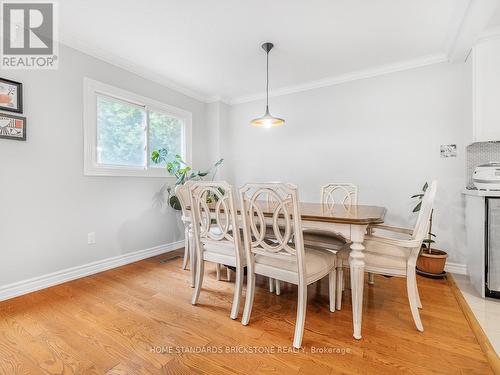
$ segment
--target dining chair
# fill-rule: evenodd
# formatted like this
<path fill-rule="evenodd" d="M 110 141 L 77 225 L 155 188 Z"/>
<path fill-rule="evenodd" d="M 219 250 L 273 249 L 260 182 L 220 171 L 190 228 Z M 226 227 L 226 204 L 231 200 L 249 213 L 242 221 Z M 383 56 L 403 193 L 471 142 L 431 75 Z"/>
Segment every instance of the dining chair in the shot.
<path fill-rule="evenodd" d="M 195 281 L 195 259 L 196 255 L 194 249 L 194 244 L 192 240 L 191 219 L 191 211 L 187 209 L 190 201 L 189 192 L 189 186 L 195 181 L 189 180 L 184 183 L 183 185 L 176 185 L 175 192 L 181 206 L 182 214 L 181 219 L 185 227 L 185 238 L 184 255 L 182 269 L 186 270 L 187 268 L 188 261 L 190 262 L 191 280 L 191 287 L 194 287 Z M 216 264 L 216 279 L 221 280 L 221 264 Z M 227 274 L 226 279 L 230 281 L 230 269 L 226 268 Z"/>
<path fill-rule="evenodd" d="M 281 281 L 277 279 L 269 278 L 269 292 L 272 293 L 276 293 L 276 295 L 281 295 Z M 267 219 L 266 222 L 266 233 L 265 235 L 267 239 L 275 239 L 275 236 L 273 226 L 272 219 Z M 274 200 L 273 196 L 267 195 L 266 199 L 266 203 L 268 206 L 273 204 Z M 275 181 L 274 181 L 270 183 L 279 183 Z"/>
<path fill-rule="evenodd" d="M 332 253 L 304 246 L 297 188 L 292 185 L 280 183 L 269 183 L 259 184 L 245 184 L 240 190 L 240 208 L 243 224 L 244 249 L 247 261 L 247 287 L 245 305 L 242 320 L 242 325 L 248 325 L 254 300 L 255 288 L 255 275 L 260 275 L 298 285 L 298 299 L 297 314 L 293 344 L 294 348 L 301 348 L 305 320 L 307 301 L 307 286 L 329 275 L 329 308 L 331 312 L 335 311 L 336 256 Z M 266 237 L 266 218 L 271 219 L 274 235 L 273 239 Z M 269 195 L 273 198 L 273 204 L 266 203 Z"/>
<path fill-rule="evenodd" d="M 194 287 L 194 280 L 195 282 L 194 273 L 194 259 L 195 261 L 192 238 L 191 215 L 191 211 L 187 209 L 190 203 L 190 195 L 189 188 L 193 181 L 189 180 L 183 184 L 175 186 L 175 193 L 179 201 L 181 208 L 182 215 L 181 218 L 185 228 L 184 256 L 183 258 L 182 269 L 186 271 L 187 267 L 188 261 L 190 261 L 191 279 L 191 287 Z"/>
<path fill-rule="evenodd" d="M 345 284 L 343 268 L 349 265 L 349 242 L 342 235 L 327 231 L 321 230 L 304 230 L 304 241 L 305 245 L 314 246 L 336 253 L 337 257 L 337 267 L 336 274 L 337 278 L 336 301 L 336 309 L 341 310 L 342 294 Z M 358 204 L 358 188 L 355 184 L 349 183 L 330 183 L 321 187 L 321 203 L 328 209 L 333 209 L 336 204 L 341 205 L 347 210 Z M 370 280 L 373 277 L 369 276 Z"/>
<path fill-rule="evenodd" d="M 374 225 L 369 227 L 369 234 L 365 236 L 364 247 L 365 270 L 372 273 L 391 276 L 404 277 L 406 278 L 408 300 L 413 318 L 416 326 L 419 331 L 424 331 L 423 327 L 418 309 L 422 307 L 418 290 L 416 276 L 416 262 L 424 239 L 428 231 L 430 218 L 432 213 L 434 201 L 437 189 L 437 182 L 434 180 L 426 191 L 422 200 L 421 208 L 414 229 L 409 229 L 385 225 Z"/>
<path fill-rule="evenodd" d="M 192 212 L 192 225 L 196 256 L 195 288 L 192 298 L 192 304 L 196 305 L 199 298 L 204 276 L 204 262 L 211 262 L 235 267 L 236 277 L 234 293 L 230 317 L 235 320 L 238 316 L 243 279 L 244 268 L 246 261 L 242 253 L 242 248 L 239 225 L 237 218 L 232 186 L 225 182 L 195 182 L 190 187 L 190 205 Z"/>
<path fill-rule="evenodd" d="M 321 187 L 321 202 L 331 208 L 336 204 L 341 204 L 347 206 L 357 205 L 358 199 L 358 189 L 357 185 L 350 183 L 330 183 Z"/>

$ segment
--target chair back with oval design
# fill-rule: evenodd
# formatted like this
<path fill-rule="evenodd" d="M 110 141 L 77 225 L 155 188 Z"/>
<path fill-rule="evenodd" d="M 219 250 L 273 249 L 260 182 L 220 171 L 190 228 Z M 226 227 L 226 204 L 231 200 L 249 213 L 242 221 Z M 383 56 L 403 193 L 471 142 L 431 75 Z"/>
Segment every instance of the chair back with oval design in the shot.
<path fill-rule="evenodd" d="M 277 258 L 283 258 L 288 261 L 293 260 L 297 261 L 299 277 L 303 277 L 305 268 L 304 263 L 304 248 L 297 187 L 293 185 L 282 183 L 249 183 L 240 188 L 240 207 L 243 223 L 243 228 L 245 251 L 247 262 L 252 262 L 255 255 Z M 273 232 L 272 241 L 266 233 L 266 227 L 271 227 Z"/>
<path fill-rule="evenodd" d="M 229 245 L 234 246 L 236 258 L 241 259 L 241 240 L 232 186 L 225 182 L 215 182 L 201 181 L 192 183 L 189 188 L 190 194 L 190 206 L 192 214 L 193 226 L 193 233 L 196 243 L 197 249 L 203 249 L 203 246 L 208 244 L 217 245 Z"/>
<path fill-rule="evenodd" d="M 325 205 L 329 208 L 333 208 L 334 204 L 341 204 L 345 206 L 350 206 L 357 205 L 358 197 L 358 187 L 351 183 L 330 183 L 321 187 L 321 203 Z"/>

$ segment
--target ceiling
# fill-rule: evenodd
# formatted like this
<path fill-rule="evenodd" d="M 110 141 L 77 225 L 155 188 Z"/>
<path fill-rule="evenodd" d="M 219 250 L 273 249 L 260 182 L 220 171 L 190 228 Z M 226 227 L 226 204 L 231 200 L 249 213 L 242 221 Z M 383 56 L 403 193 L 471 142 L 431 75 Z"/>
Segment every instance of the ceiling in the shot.
<path fill-rule="evenodd" d="M 456 45 L 461 26 L 473 0 L 225 0 L 66 0 L 59 2 L 60 38 L 62 43 L 118 65 L 204 101 L 222 100 L 231 103 L 260 98 L 265 87 L 265 55 L 259 46 L 266 40 L 276 44 L 270 56 L 271 91 L 284 92 L 333 83 L 353 76 L 393 70 L 447 60 L 452 46 Z"/>
<path fill-rule="evenodd" d="M 492 30 L 494 29 L 498 31 L 497 29 L 500 28 L 500 7 L 498 7 L 494 13 L 493 11 L 493 14 L 491 18 L 488 23 L 487 28 L 488 30 Z"/>

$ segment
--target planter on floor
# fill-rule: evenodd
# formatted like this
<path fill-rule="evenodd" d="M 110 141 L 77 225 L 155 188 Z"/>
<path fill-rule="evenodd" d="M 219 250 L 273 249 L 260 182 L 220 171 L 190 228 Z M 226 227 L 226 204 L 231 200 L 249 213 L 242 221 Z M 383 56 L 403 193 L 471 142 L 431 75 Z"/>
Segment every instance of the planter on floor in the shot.
<path fill-rule="evenodd" d="M 444 270 L 447 257 L 448 256 L 446 252 L 441 250 L 424 248 L 417 259 L 417 273 L 423 276 L 433 278 L 441 278 L 447 274 Z"/>

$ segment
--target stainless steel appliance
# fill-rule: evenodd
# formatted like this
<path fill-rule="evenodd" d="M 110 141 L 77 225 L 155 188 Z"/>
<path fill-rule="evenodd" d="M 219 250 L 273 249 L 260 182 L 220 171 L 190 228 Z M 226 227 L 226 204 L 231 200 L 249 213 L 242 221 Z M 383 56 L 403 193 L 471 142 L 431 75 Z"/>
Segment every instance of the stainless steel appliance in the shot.
<path fill-rule="evenodd" d="M 486 242 L 485 261 L 485 296 L 487 297 L 500 298 L 500 197 L 488 197 L 486 200 L 486 234 L 485 238 Z"/>
<path fill-rule="evenodd" d="M 477 166 L 473 174 L 473 181 L 475 186 L 480 190 L 500 190 L 500 162 L 492 162 Z"/>

